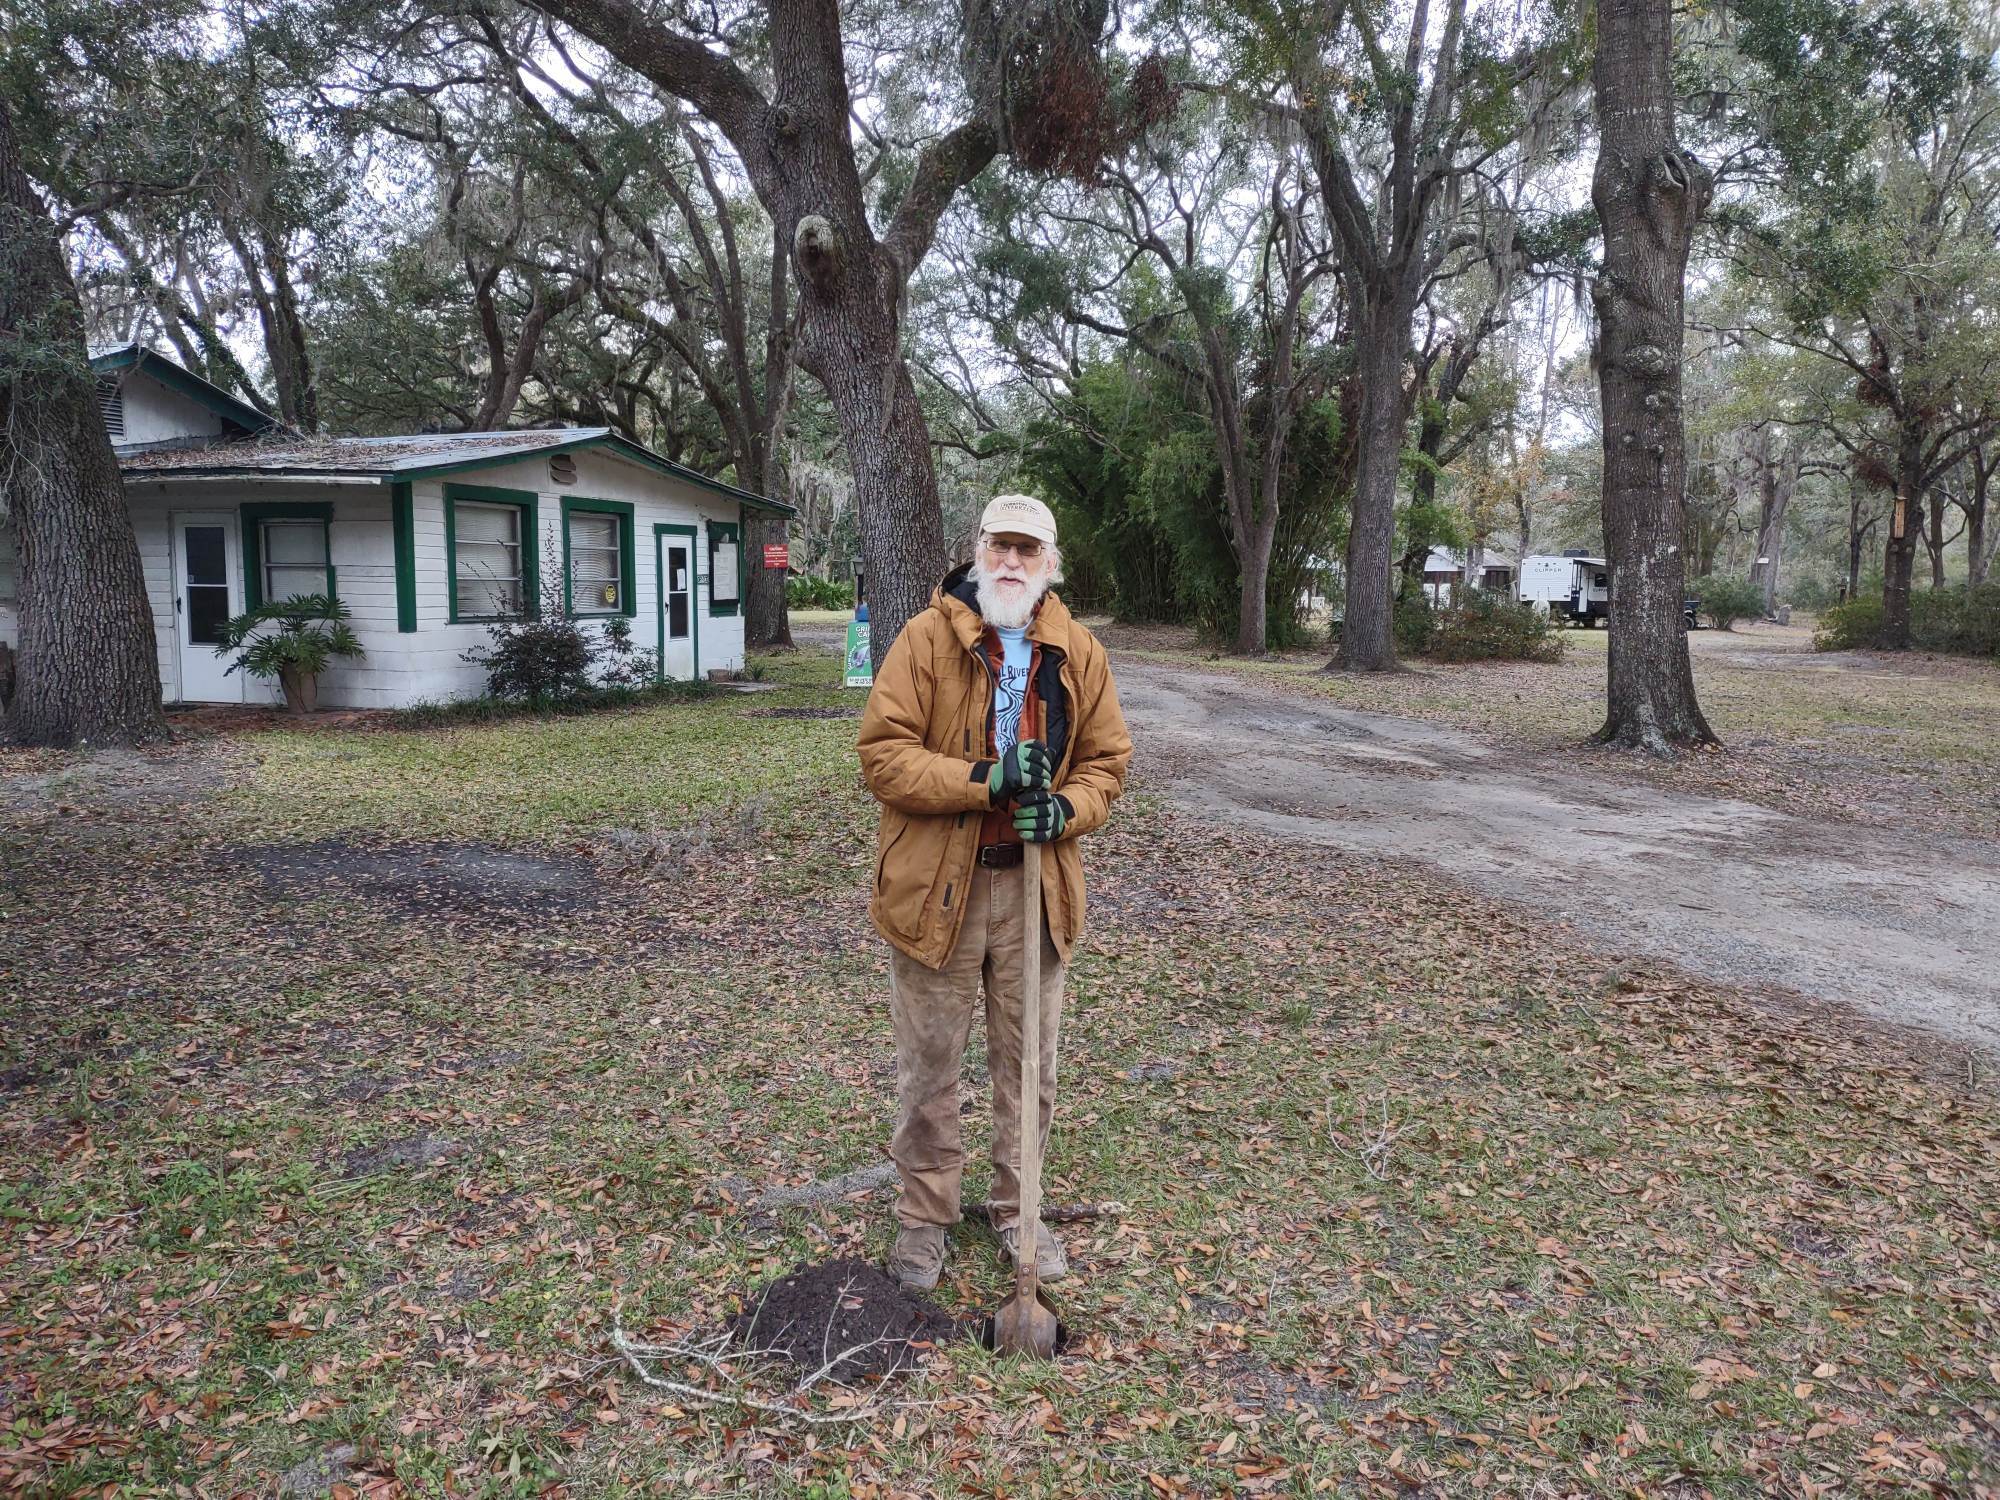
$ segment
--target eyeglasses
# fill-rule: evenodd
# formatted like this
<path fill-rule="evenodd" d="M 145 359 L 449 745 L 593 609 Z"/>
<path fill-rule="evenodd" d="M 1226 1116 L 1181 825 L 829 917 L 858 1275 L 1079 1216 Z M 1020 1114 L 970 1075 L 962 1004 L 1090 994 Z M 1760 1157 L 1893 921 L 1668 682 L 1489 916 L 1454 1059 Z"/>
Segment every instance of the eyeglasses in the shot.
<path fill-rule="evenodd" d="M 1010 553 L 1017 555 L 1023 562 L 1031 562 L 1039 559 L 1044 551 L 1044 544 L 1036 540 L 1020 542 L 1002 542 L 990 536 L 980 539 L 987 552 L 997 559 L 1003 559 Z"/>

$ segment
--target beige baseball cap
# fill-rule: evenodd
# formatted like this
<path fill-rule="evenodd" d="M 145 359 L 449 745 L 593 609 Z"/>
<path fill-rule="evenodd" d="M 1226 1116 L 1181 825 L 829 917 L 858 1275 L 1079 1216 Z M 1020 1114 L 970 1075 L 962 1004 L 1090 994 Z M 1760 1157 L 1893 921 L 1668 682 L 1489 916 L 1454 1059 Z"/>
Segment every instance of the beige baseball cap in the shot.
<path fill-rule="evenodd" d="M 1023 494 L 1008 494 L 994 497 L 985 508 L 980 521 L 981 534 L 1009 533 L 1030 536 L 1052 546 L 1057 542 L 1056 521 L 1050 508 L 1041 500 Z"/>

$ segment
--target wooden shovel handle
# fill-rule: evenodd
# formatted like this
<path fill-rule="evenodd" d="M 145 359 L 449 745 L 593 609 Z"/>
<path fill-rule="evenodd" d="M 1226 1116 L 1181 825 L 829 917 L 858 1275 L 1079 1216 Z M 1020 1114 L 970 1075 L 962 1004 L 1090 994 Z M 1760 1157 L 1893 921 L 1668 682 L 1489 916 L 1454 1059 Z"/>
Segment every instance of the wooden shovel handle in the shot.
<path fill-rule="evenodd" d="M 1041 1010 L 1040 998 L 1041 942 L 1041 845 L 1025 840 L 1023 856 L 1023 989 L 1020 1044 L 1019 1169 L 1016 1294 L 1031 1306 L 1038 1292 L 1037 1241 L 1041 1193 L 1041 1151 L 1039 1109 Z"/>

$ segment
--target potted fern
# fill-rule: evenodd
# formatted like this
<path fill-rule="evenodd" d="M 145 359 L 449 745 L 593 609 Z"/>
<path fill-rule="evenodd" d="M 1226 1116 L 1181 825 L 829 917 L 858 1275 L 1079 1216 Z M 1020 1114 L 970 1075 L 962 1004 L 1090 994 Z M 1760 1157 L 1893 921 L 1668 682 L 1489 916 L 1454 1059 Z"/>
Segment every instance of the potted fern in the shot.
<path fill-rule="evenodd" d="M 366 653 L 348 623 L 349 611 L 336 597 L 315 593 L 267 603 L 226 621 L 217 654 L 238 653 L 227 671 L 243 670 L 253 677 L 279 680 L 290 712 L 302 715 L 316 710 L 318 676 L 334 658 L 360 658 Z"/>

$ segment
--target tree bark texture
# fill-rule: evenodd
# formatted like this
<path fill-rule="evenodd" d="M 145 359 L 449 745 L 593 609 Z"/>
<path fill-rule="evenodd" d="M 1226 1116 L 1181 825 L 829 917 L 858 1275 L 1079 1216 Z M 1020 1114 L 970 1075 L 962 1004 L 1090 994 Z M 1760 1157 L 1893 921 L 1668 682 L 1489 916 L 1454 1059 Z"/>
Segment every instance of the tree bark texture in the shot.
<path fill-rule="evenodd" d="M 1611 579 L 1607 718 L 1596 739 L 1661 754 L 1717 741 L 1697 705 L 1683 616 L 1686 459 L 1681 398 L 1684 282 L 1693 231 L 1711 191 L 1708 173 L 1676 145 L 1670 61 L 1671 0 L 1599 0 L 1594 88 L 1601 144 L 1593 175 L 1593 199 L 1604 235 L 1604 269 L 1593 283 L 1604 448 L 1603 521 Z"/>
<path fill-rule="evenodd" d="M 1358 465 L 1346 556 L 1345 598 L 1339 651 L 1333 665 L 1342 670 L 1385 671 L 1395 668 L 1392 583 L 1396 495 L 1403 442 L 1408 416 L 1403 370 L 1413 310 L 1392 299 L 1369 310 L 1360 334 L 1360 429 L 1357 435 Z"/>
<path fill-rule="evenodd" d="M 1789 444 L 1783 454 L 1773 455 L 1769 428 L 1759 429 L 1754 453 L 1758 466 L 1759 506 L 1759 529 L 1749 580 L 1760 588 L 1764 616 L 1773 616 L 1781 568 L 1785 518 L 1798 483 L 1802 456 L 1796 444 Z"/>
<path fill-rule="evenodd" d="M 1925 474 L 1925 428 L 1920 418 L 1909 416 L 1899 424 L 1895 471 L 1896 487 L 1892 496 L 1884 547 L 1883 632 L 1880 645 L 1888 649 L 1908 649 L 1911 643 L 1911 593 L 1915 558 L 1923 521 L 1922 503 Z"/>
<path fill-rule="evenodd" d="M 878 237 L 871 223 L 850 133 L 850 110 L 839 11 L 835 0 L 774 0 L 768 9 L 772 90 L 768 98 L 732 58 L 653 19 L 630 0 L 537 0 L 537 8 L 578 30 L 663 89 L 689 103 L 726 136 L 797 269 L 798 364 L 823 385 L 834 408 L 855 483 L 872 624 L 871 647 L 878 666 L 908 618 L 924 608 L 946 565 L 942 518 L 927 426 L 902 351 L 900 321 L 909 276 L 929 249 L 939 217 L 957 191 L 993 159 L 1000 141 L 990 121 L 974 119 L 930 143 L 919 157 L 891 222 Z"/>
<path fill-rule="evenodd" d="M 1970 497 L 1965 505 L 1969 587 L 1976 588 L 1986 581 L 1990 560 L 1986 537 L 1987 529 L 1989 485 L 1994 465 L 2000 465 L 2000 450 L 1994 450 L 1994 464 L 1990 464 L 1984 443 L 1974 448 L 1969 458 L 1972 482 Z"/>
<path fill-rule="evenodd" d="M 24 173 L 4 100 L 0 102 L 0 485 L 17 549 L 20 628 L 16 687 L 5 729 L 16 742 L 40 745 L 141 744 L 166 738 L 154 627 L 139 554 L 116 461 L 97 405 L 81 307 L 55 228 Z"/>

